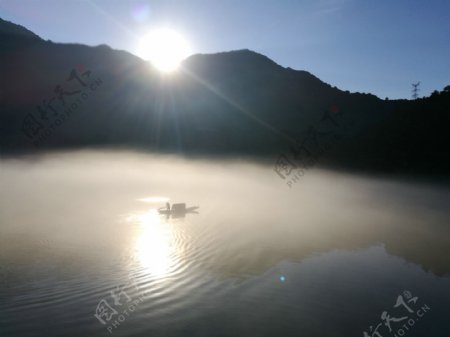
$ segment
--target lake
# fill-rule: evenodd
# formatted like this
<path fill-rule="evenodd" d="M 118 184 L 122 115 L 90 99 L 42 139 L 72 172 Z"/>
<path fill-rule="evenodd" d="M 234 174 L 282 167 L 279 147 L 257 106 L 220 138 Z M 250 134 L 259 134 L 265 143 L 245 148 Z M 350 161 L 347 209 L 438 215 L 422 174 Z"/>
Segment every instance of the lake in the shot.
<path fill-rule="evenodd" d="M 322 336 L 450 336 L 450 251 L 450 187 L 446 184 L 337 172 L 320 169 L 309 170 L 291 188 L 274 172 L 272 166 L 244 160 L 187 159 L 122 151 L 76 151 L 15 159 L 2 159 L 0 165 L 0 336 Z M 157 210 L 167 202 L 199 206 L 197 212 L 178 217 L 160 215 Z"/>

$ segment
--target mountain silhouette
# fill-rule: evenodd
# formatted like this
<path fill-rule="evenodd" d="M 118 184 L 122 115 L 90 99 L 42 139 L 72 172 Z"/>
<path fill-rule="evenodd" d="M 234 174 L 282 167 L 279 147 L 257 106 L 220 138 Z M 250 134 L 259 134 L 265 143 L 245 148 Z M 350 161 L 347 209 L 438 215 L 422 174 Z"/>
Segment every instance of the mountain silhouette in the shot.
<path fill-rule="evenodd" d="M 2 35 L 2 44 L 6 38 L 21 38 L 38 40 L 42 40 L 40 37 L 24 27 L 2 19 L 0 17 L 0 35 Z"/>
<path fill-rule="evenodd" d="M 79 44 L 62 44 L 46 41 L 25 28 L 0 19 L 0 111 L 1 152 L 6 155 L 33 153 L 58 149 L 97 147 L 132 148 L 158 152 L 208 156 L 251 156 L 273 161 L 280 155 L 337 167 L 407 173 L 447 174 L 450 167 L 447 146 L 449 139 L 450 92 L 446 90 L 418 100 L 383 100 L 371 94 L 344 91 L 325 83 L 310 73 L 280 66 L 265 56 L 249 50 L 194 55 L 185 60 L 177 73 L 169 76 L 161 74 L 145 61 L 125 51 L 114 50 L 105 45 L 91 47 Z"/>

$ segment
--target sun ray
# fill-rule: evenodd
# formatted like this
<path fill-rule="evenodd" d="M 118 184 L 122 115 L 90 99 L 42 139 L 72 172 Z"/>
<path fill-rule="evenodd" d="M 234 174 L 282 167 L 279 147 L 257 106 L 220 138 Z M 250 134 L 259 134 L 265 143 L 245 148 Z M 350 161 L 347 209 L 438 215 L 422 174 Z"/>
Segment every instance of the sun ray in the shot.
<path fill-rule="evenodd" d="M 259 124 L 270 131 L 280 136 L 287 141 L 292 144 L 296 144 L 296 140 L 282 131 L 276 128 L 270 124 L 248 111 L 236 102 L 224 94 L 219 90 L 205 80 L 183 67 L 181 67 L 181 70 L 190 77 L 203 85 L 209 90 L 225 101 L 240 112 L 246 116 Z"/>

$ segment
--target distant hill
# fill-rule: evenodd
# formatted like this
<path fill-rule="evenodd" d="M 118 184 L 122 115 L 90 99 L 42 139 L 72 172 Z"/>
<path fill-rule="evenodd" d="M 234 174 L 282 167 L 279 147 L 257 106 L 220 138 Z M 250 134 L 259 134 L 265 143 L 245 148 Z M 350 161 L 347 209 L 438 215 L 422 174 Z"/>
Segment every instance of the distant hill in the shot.
<path fill-rule="evenodd" d="M 164 152 L 211 156 L 256 156 L 274 161 L 281 153 L 300 162 L 317 159 L 321 164 L 369 170 L 448 174 L 450 166 L 448 153 L 450 117 L 450 93 L 446 91 L 436 93 L 430 97 L 416 100 L 382 100 L 371 94 L 352 93 L 330 86 L 306 71 L 299 71 L 282 67 L 263 55 L 247 50 L 192 56 L 185 60 L 180 71 L 172 76 L 163 76 L 144 61 L 127 52 L 114 50 L 105 45 L 93 47 L 76 44 L 58 44 L 46 41 L 24 28 L 0 19 L 0 133 L 0 146 L 3 154 L 46 151 L 52 149 L 101 146 L 128 147 Z"/>
<path fill-rule="evenodd" d="M 0 17 L 0 34 L 5 36 L 2 37 L 4 37 L 8 36 L 15 37 L 25 38 L 36 39 L 40 39 L 40 37 L 24 27 L 2 19 Z"/>

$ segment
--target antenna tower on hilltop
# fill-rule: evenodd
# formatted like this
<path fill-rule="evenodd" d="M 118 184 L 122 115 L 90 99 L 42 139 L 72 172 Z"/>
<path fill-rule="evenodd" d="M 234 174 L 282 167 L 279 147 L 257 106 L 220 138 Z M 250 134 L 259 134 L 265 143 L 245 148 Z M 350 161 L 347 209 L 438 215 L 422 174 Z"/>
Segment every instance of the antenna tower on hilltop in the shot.
<path fill-rule="evenodd" d="M 412 97 L 414 100 L 418 98 L 418 94 L 420 90 L 419 88 L 420 84 L 420 80 L 419 82 L 415 83 L 412 84 L 413 89 L 412 90 Z"/>

